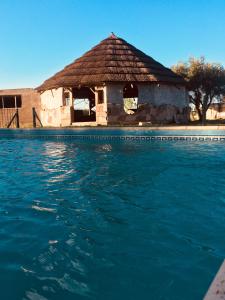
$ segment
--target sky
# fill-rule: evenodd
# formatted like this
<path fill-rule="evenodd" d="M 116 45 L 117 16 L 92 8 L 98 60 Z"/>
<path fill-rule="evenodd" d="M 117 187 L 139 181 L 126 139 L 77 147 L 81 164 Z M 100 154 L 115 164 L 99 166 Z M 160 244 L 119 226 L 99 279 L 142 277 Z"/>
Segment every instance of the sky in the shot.
<path fill-rule="evenodd" d="M 9 88 L 36 87 L 48 78 L 79 57 L 102 40 L 109 36 L 111 32 L 124 39 L 169 68 L 179 61 L 187 61 L 190 56 L 198 57 L 203 56 L 209 61 L 222 63 L 225 67 L 225 0 L 117 0 L 0 0 L 0 89 Z"/>

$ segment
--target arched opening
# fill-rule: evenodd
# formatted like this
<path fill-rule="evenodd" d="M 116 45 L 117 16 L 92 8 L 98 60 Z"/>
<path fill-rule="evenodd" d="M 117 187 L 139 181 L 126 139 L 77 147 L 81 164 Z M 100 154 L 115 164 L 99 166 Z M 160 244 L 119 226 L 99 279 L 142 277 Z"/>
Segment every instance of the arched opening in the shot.
<path fill-rule="evenodd" d="M 89 122 L 96 121 L 96 112 L 95 95 L 94 91 L 91 88 L 87 87 L 82 87 L 80 88 L 73 88 L 73 97 L 74 117 L 74 121 L 77 122 Z"/>
<path fill-rule="evenodd" d="M 123 91 L 124 111 L 128 114 L 133 114 L 137 112 L 138 108 L 138 88 L 136 84 L 130 83 L 128 84 L 126 84 L 123 90 Z"/>

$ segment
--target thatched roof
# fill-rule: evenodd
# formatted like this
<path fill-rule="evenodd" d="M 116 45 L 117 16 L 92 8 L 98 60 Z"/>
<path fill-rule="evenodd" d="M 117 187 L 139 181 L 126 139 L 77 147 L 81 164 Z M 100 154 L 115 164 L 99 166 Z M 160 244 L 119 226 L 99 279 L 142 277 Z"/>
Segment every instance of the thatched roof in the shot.
<path fill-rule="evenodd" d="M 37 88 L 40 92 L 49 89 L 61 87 L 72 87 L 82 85 L 95 85 L 112 82 L 114 83 L 119 82 L 163 82 L 175 84 L 184 84 L 184 80 L 169 69 L 122 39 L 112 34 L 89 51 L 59 72 L 44 82 L 41 86 Z"/>

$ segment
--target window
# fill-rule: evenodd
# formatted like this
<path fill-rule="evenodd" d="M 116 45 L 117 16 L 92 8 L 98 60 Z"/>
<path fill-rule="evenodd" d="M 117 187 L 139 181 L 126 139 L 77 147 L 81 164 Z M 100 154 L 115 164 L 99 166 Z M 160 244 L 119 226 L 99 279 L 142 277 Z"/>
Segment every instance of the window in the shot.
<path fill-rule="evenodd" d="M 0 108 L 21 108 L 22 106 L 22 99 L 21 95 L 2 95 L 4 96 L 0 96 Z"/>
<path fill-rule="evenodd" d="M 128 114 L 133 114 L 137 112 L 138 108 L 138 89 L 136 85 L 134 84 L 127 84 L 124 88 L 123 93 L 124 107 L 124 111 Z"/>
<path fill-rule="evenodd" d="M 70 106 L 70 93 L 68 92 L 64 92 L 63 101 L 63 106 Z"/>
<path fill-rule="evenodd" d="M 85 114 L 89 114 L 90 110 L 90 100 L 87 98 L 85 98 L 81 99 L 78 98 L 74 99 L 74 109 L 76 110 L 85 111 Z"/>
<path fill-rule="evenodd" d="M 22 99 L 21 95 L 15 97 L 18 97 L 16 98 L 17 100 L 16 99 L 17 107 L 17 108 L 21 108 L 22 106 Z"/>
<path fill-rule="evenodd" d="M 104 91 L 103 90 L 99 90 L 97 91 L 98 97 L 98 104 L 103 104 L 104 102 Z"/>
<path fill-rule="evenodd" d="M 130 110 L 135 111 L 138 109 L 138 98 L 124 98 L 124 108 L 125 106 L 126 110 Z"/>

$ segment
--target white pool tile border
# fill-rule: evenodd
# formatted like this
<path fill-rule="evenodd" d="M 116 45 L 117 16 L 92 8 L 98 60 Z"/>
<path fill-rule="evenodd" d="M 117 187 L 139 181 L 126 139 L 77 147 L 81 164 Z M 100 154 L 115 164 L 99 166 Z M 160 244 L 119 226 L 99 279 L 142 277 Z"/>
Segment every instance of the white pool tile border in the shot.
<path fill-rule="evenodd" d="M 51 138 L 52 139 L 59 139 L 84 140 L 107 141 L 136 141 L 140 142 L 163 141 L 197 141 L 216 142 L 214 141 L 221 142 L 225 142 L 225 135 L 180 135 L 176 135 L 150 136 L 144 135 L 146 136 L 124 135 L 89 135 L 67 134 L 31 134 L 27 133 L 27 134 L 20 133 L 18 134 L 0 134 L 0 138 L 22 138 L 33 139 L 38 138 L 47 139 Z"/>

